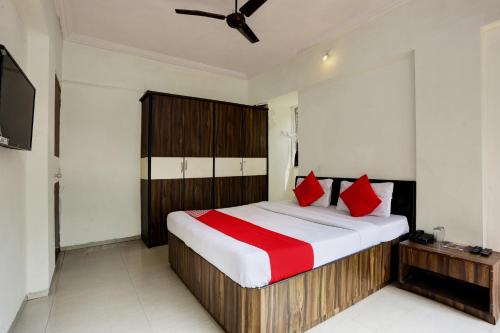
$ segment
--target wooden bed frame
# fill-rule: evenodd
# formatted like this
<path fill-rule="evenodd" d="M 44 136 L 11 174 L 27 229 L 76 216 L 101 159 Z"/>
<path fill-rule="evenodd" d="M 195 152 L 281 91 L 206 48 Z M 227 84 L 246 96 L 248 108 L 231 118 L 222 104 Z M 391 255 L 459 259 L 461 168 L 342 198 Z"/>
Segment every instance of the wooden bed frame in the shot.
<path fill-rule="evenodd" d="M 191 249 L 181 240 L 169 232 L 169 261 L 171 266 L 192 293 L 226 332 L 235 333 L 258 332 L 303 332 L 317 325 L 396 280 L 398 267 L 398 245 L 403 236 L 390 242 L 386 242 L 317 268 L 261 288 L 243 288 Z M 393 196 L 392 209 L 393 213 L 407 216 L 411 230 L 415 230 L 416 183 L 412 181 L 393 181 L 395 185 Z M 337 202 L 341 180 L 352 180 L 335 178 L 332 194 L 332 204 Z M 375 183 L 383 180 L 370 180 Z"/>

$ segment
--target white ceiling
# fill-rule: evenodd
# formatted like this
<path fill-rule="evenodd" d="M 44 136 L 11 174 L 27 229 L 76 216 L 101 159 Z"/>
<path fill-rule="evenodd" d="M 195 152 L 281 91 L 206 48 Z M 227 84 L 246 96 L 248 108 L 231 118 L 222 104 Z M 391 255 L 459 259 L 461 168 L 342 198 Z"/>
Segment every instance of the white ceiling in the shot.
<path fill-rule="evenodd" d="M 174 8 L 197 9 L 228 15 L 234 8 L 234 2 L 230 0 L 55 0 L 61 20 L 65 39 L 101 47 L 134 53 L 173 63 L 229 73 L 245 77 L 252 76 L 293 57 L 299 52 L 312 46 L 326 38 L 331 38 L 388 11 L 396 5 L 401 4 L 401 0 L 268 0 L 247 22 L 260 39 L 259 43 L 252 45 L 235 30 L 229 28 L 224 21 L 198 17 L 178 15 L 174 13 Z M 244 0 L 239 0 L 240 8 Z"/>

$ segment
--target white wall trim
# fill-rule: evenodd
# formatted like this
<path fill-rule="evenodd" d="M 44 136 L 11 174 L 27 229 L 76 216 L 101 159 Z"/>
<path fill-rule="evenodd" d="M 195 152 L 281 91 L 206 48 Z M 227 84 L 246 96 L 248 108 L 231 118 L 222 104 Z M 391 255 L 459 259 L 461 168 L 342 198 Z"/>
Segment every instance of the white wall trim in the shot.
<path fill-rule="evenodd" d="M 27 295 L 27 300 L 32 300 L 44 297 L 47 297 L 49 294 L 50 289 L 46 289 L 44 290 L 43 290 L 35 292 L 29 292 Z"/>
<path fill-rule="evenodd" d="M 481 28 L 481 32 L 483 33 L 489 31 L 499 28 L 500 28 L 500 20 L 486 25 Z"/>
<path fill-rule="evenodd" d="M 105 245 L 109 245 L 119 243 L 132 241 L 139 240 L 141 239 L 141 235 L 136 235 L 134 236 L 126 237 L 100 241 L 86 243 L 68 246 L 63 246 L 61 247 L 61 251 L 69 251 L 87 248 Z"/>
<path fill-rule="evenodd" d="M 145 58 L 179 66 L 230 76 L 243 79 L 247 79 L 247 75 L 243 73 L 201 63 L 167 55 L 162 53 L 141 49 L 101 39 L 75 33 L 73 25 L 74 19 L 72 15 L 72 10 L 67 7 L 72 5 L 68 1 L 60 0 L 55 0 L 56 11 L 60 21 L 64 40 L 111 51 L 119 52 L 131 55 L 140 56 Z"/>
<path fill-rule="evenodd" d="M 134 56 L 137 56 L 151 60 L 157 61 L 168 64 L 212 73 L 242 79 L 248 79 L 248 75 L 244 73 L 230 70 L 193 61 L 171 56 L 161 53 L 137 48 L 116 43 L 88 36 L 73 33 L 65 34 L 65 41 L 72 42 L 78 44 L 94 47 L 100 49 L 117 52 Z"/>

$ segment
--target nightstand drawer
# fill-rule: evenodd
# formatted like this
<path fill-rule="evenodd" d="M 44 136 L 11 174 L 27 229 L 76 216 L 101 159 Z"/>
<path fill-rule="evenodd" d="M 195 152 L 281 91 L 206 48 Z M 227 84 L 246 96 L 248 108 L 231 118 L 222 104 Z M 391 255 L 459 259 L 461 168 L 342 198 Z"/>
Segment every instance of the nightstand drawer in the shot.
<path fill-rule="evenodd" d="M 451 258 L 449 259 L 448 276 L 471 283 L 485 287 L 490 287 L 490 267 L 482 264 Z"/>
<path fill-rule="evenodd" d="M 453 258 L 448 256 L 408 247 L 402 245 L 401 250 L 401 263 L 404 264 L 447 276 L 481 286 L 486 287 L 490 287 L 490 267 L 482 264 Z"/>

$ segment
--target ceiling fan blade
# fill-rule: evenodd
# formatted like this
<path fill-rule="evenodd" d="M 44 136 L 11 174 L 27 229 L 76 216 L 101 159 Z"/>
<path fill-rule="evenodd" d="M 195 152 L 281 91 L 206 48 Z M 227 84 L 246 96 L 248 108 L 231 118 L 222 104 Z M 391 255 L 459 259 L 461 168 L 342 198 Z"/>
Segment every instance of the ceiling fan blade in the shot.
<path fill-rule="evenodd" d="M 244 4 L 240 9 L 240 12 L 246 16 L 247 17 L 249 17 L 267 1 L 268 0 L 250 0 Z"/>
<path fill-rule="evenodd" d="M 260 42 L 257 36 L 255 34 L 250 28 L 247 24 L 243 24 L 239 29 L 238 27 L 238 31 L 244 36 L 252 43 Z"/>
<path fill-rule="evenodd" d="M 225 20 L 226 16 L 219 14 L 211 13 L 202 11 L 194 10 L 179 9 L 175 9 L 175 12 L 178 14 L 189 15 L 197 16 L 208 17 L 223 20 Z"/>

